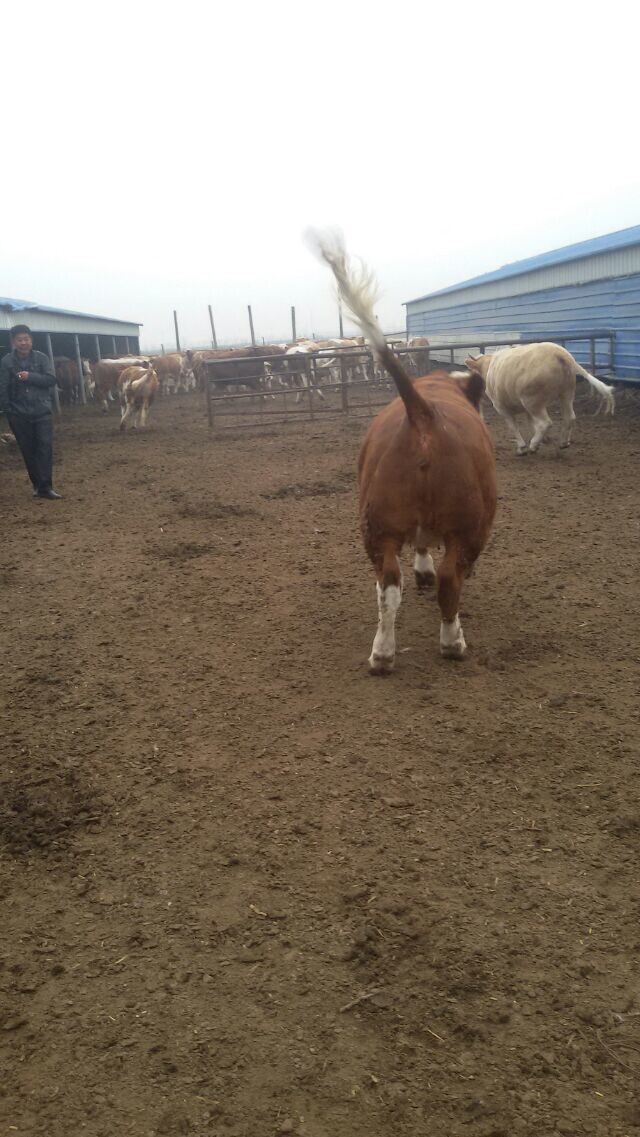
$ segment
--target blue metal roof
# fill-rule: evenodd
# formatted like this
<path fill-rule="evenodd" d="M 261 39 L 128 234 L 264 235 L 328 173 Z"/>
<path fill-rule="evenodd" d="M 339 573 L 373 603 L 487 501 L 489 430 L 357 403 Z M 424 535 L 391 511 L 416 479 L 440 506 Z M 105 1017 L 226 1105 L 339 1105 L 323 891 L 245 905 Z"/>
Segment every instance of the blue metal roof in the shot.
<path fill-rule="evenodd" d="M 17 312 L 31 310 L 46 313 L 61 315 L 75 316 L 104 321 L 112 323 L 130 324 L 138 326 L 142 326 L 140 322 L 128 320 L 122 320 L 88 313 L 62 309 L 41 305 L 34 302 L 16 299 L 0 297 L 0 309 L 5 309 L 11 312 Z"/>
<path fill-rule="evenodd" d="M 10 311 L 20 311 L 31 308 L 32 309 L 37 307 L 37 305 L 28 301 L 0 297 L 0 308 L 4 308 Z"/>
<path fill-rule="evenodd" d="M 614 250 L 640 244 L 640 224 L 629 228 L 567 246 L 502 266 L 498 269 L 424 295 L 403 303 L 407 304 L 472 287 L 520 275 L 528 272 Z"/>

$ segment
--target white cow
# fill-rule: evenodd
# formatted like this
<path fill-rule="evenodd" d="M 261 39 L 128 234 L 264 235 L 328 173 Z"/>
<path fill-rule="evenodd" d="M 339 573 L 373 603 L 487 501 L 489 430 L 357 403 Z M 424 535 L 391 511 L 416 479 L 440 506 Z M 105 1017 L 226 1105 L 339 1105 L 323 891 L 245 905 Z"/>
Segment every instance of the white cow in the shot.
<path fill-rule="evenodd" d="M 487 395 L 513 432 L 519 455 L 537 451 L 552 423 L 546 407 L 559 402 L 561 418 L 560 447 L 569 446 L 572 426 L 576 416 L 573 407 L 577 375 L 582 376 L 602 397 L 602 401 L 608 413 L 614 412 L 614 390 L 586 371 L 565 348 L 550 342 L 504 348 L 493 354 L 467 358 L 465 364 L 470 370 L 484 377 Z M 530 417 L 534 432 L 528 445 L 523 437 L 516 422 L 516 416 L 524 411 Z"/>

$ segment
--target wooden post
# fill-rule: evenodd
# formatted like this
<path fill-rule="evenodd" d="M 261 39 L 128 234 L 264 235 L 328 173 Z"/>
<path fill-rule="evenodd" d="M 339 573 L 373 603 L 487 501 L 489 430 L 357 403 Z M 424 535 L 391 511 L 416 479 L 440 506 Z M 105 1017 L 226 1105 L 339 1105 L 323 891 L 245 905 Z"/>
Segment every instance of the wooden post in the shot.
<path fill-rule="evenodd" d="M 342 340 L 344 338 L 343 321 L 342 305 L 340 301 L 338 301 L 338 308 L 339 330 L 339 335 Z"/>
<path fill-rule="evenodd" d="M 208 310 L 211 327 L 212 335 L 212 347 L 217 350 L 217 340 L 211 304 L 208 305 Z"/>
<path fill-rule="evenodd" d="M 55 374 L 55 366 L 50 333 L 46 333 L 45 340 L 46 338 L 47 353 L 49 356 L 51 367 L 54 374 Z M 53 389 L 53 394 L 54 406 L 57 414 L 61 415 L 61 409 L 57 384 Z"/>
<path fill-rule="evenodd" d="M 165 349 L 164 344 L 161 344 L 161 352 L 163 356 L 165 353 Z"/>
<path fill-rule="evenodd" d="M 173 313 L 175 329 L 176 346 L 176 350 L 178 353 L 181 351 L 179 334 L 178 320 L 177 315 L 177 311 L 174 309 Z"/>
<path fill-rule="evenodd" d="M 99 337 L 96 333 L 94 336 L 94 345 L 96 357 L 96 361 L 101 361 L 101 353 L 99 339 Z"/>
<path fill-rule="evenodd" d="M 81 400 L 83 404 L 87 403 L 83 368 L 78 335 L 77 332 L 74 336 L 74 342 L 76 358 L 79 374 L 79 385 Z"/>
<path fill-rule="evenodd" d="M 295 343 L 297 339 L 296 328 L 296 319 L 295 306 L 291 306 L 291 312 L 292 334 L 292 342 Z"/>
<path fill-rule="evenodd" d="M 251 305 L 248 305 L 248 312 L 250 329 L 252 345 L 255 346 L 256 342 L 253 322 Z"/>

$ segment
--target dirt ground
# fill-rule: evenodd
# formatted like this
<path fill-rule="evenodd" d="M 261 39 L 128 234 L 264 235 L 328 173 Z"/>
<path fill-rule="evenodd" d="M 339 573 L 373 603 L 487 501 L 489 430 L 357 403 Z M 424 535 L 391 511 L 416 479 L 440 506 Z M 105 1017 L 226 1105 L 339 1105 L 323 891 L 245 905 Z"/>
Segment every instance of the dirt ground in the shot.
<path fill-rule="evenodd" d="M 363 422 L 323 420 L 261 435 L 210 437 L 198 398 L 185 396 L 155 405 L 147 434 L 120 436 L 116 420 L 92 408 L 68 412 L 57 434 L 59 503 L 33 501 L 17 454 L 1 447 L 0 631 L 2 639 L 0 810 L 0 1133 L 98 1137 L 194 1134 L 227 1137 L 542 1137 L 559 1134 L 611 1137 L 640 1133 L 640 980 L 638 742 L 640 397 L 624 400 L 612 421 L 591 416 L 592 404 L 580 404 L 574 447 L 518 460 L 501 424 L 494 422 L 501 492 L 495 534 L 463 596 L 463 621 L 471 653 L 462 665 L 440 659 L 436 601 L 416 592 L 407 573 L 396 672 L 386 680 L 368 677 L 366 664 L 376 623 L 374 583 L 357 534 L 354 468 Z"/>

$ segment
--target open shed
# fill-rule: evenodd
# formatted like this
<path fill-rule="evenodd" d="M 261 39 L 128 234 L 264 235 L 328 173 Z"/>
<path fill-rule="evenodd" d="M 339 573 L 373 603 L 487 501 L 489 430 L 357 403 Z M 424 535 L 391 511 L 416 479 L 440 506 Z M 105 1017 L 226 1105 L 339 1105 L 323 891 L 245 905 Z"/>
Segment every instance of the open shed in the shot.
<path fill-rule="evenodd" d="M 81 359 L 95 361 L 105 357 L 139 353 L 140 323 L 54 308 L 23 300 L 0 298 L 0 354 L 6 354 L 10 349 L 10 327 L 23 322 L 31 328 L 35 348 L 48 354 L 52 360 L 60 356 L 76 359 L 82 374 Z M 84 402 L 84 386 L 81 387 Z"/>

